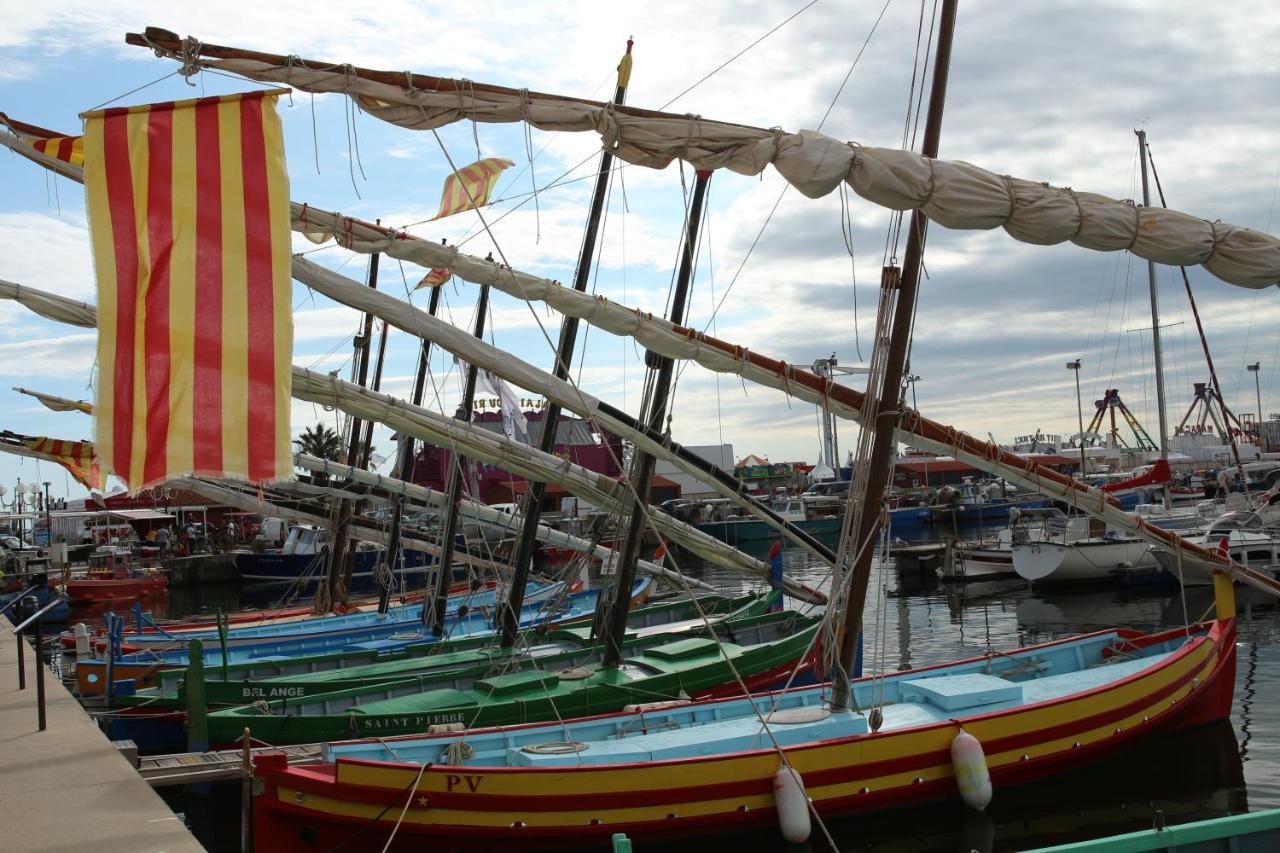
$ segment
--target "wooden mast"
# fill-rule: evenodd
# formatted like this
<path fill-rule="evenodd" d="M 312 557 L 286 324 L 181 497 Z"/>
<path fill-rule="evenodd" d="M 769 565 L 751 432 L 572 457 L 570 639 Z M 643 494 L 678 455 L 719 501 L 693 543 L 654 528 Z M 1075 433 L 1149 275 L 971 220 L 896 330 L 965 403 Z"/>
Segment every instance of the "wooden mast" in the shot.
<path fill-rule="evenodd" d="M 400 555 L 401 548 L 400 544 L 403 518 L 403 497 L 398 495 L 394 499 L 392 519 L 386 552 L 389 566 L 392 572 L 402 559 Z M 394 468 L 396 479 L 407 482 L 411 481 L 415 456 L 415 442 L 412 435 L 401 435 Z M 429 340 L 422 338 L 411 401 L 414 406 L 421 406 L 424 395 L 426 374 L 428 370 L 431 344 Z M 379 612 L 384 613 L 388 610 L 390 599 L 390 585 L 379 582 Z M 436 316 L 440 300 L 441 285 L 432 288 L 428 309 L 429 316 Z"/>
<path fill-rule="evenodd" d="M 500 611 L 501 647 L 510 649 L 516 641 L 526 586 L 537 544 L 536 536 L 547 483 L 542 481 L 529 482 L 523 506 L 523 520 L 520 535 L 512 562 L 513 578 L 508 596 Z M 573 286 L 578 292 L 585 292 L 591 270 L 613 158 L 611 151 L 605 150 L 601 157 Z M 580 322 L 578 318 L 566 316 L 562 322 L 552 375 L 561 380 L 568 379 Z M 555 446 L 561 407 L 553 401 L 549 401 L 544 413 L 538 450 L 552 454 Z M 623 104 L 632 66 L 632 40 L 628 39 L 625 53 L 618 67 L 618 78 L 613 104 Z"/>
<path fill-rule="evenodd" d="M 322 611 L 347 602 L 349 577 L 345 569 L 350 550 L 352 559 L 355 551 L 349 548 L 348 535 L 353 513 L 352 501 L 341 500 L 339 504 L 338 513 L 326 567 L 325 589 L 327 595 L 316 594 L 316 611 Z M 369 354 L 372 334 L 373 314 L 365 313 L 361 332 L 354 344 L 353 380 L 363 387 L 368 379 Z M 349 466 L 358 466 L 361 453 L 362 419 L 353 417 L 351 421 L 347 460 Z M 370 256 L 368 268 L 368 286 L 376 290 L 380 254 L 375 253 Z"/>
<path fill-rule="evenodd" d="M 1147 260 L 1153 340 L 1153 356 L 1154 360 L 1158 414 L 1159 439 L 1158 446 L 1161 460 L 1168 461 L 1168 429 L 1166 409 L 1166 394 L 1163 365 L 1158 296 L 1155 262 Z M 1146 138 L 1145 130 L 1135 130 L 1140 154 L 1142 191 L 1144 207 L 1150 207 L 1150 200 Z M 1167 480 L 1162 487 L 1162 504 L 1167 511 L 1171 505 L 1170 485 Z"/>
<path fill-rule="evenodd" d="M 840 663 L 845 674 L 852 673 L 862 629 L 862 615 L 868 588 L 874 548 L 862 544 L 870 541 L 880 521 L 881 507 L 894 462 L 895 432 L 903 402 L 902 385 L 913 323 L 927 220 L 918 210 L 912 212 L 901 279 L 888 267 L 881 287 L 897 287 L 898 291 L 888 346 L 888 353 L 879 393 L 878 417 L 874 425 L 868 425 L 874 432 L 860 524 L 850 550 L 857 554 L 840 639 Z M 921 154 L 929 158 L 937 157 L 958 0 L 943 0 L 938 44 Z M 850 690 L 847 678 L 834 678 L 831 708 L 843 709 L 849 706 Z M 874 393 L 873 383 L 869 383 L 868 393 Z"/>
<path fill-rule="evenodd" d="M 616 667 L 621 663 L 623 638 L 625 632 L 630 598 L 649 501 L 649 494 L 655 466 L 655 456 L 638 448 L 632 461 L 631 482 L 634 490 L 633 505 L 620 557 L 606 629 L 606 644 L 603 667 Z M 704 206 L 706 191 L 712 172 L 700 169 L 696 174 L 693 196 L 689 208 L 685 239 L 675 289 L 668 318 L 674 323 L 683 324 L 688 298 L 689 286 L 696 261 L 697 239 Z M 647 427 L 660 433 L 664 432 L 670 386 L 674 370 L 674 359 L 646 350 L 645 361 L 647 366 L 655 371 L 648 408 Z"/>
<path fill-rule="evenodd" d="M 437 572 L 434 607 L 429 609 L 424 599 L 423 622 L 430 624 L 437 636 L 443 636 L 452 561 L 458 528 L 463 471 L 466 460 L 456 449 L 451 452 L 450 475 L 448 494 L 449 499 L 443 532 Z M 469 423 L 472 414 L 477 376 L 477 366 L 470 363 L 467 368 L 462 397 L 456 417 Z M 478 299 L 473 333 L 476 338 L 483 338 L 489 299 L 490 285 L 483 285 Z"/>

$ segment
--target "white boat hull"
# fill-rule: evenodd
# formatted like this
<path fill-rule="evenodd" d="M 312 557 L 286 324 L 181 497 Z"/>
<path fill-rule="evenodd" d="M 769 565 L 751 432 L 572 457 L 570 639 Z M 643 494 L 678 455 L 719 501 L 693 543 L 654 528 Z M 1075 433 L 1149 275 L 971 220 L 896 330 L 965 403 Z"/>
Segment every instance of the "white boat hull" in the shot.
<path fill-rule="evenodd" d="M 1017 575 L 1031 581 L 1057 582 L 1071 582 L 1115 580 L 1123 573 L 1142 568 L 1155 568 L 1158 564 L 1149 555 L 1149 546 L 1141 540 L 1088 539 L 1065 544 L 1053 542 L 1034 541 L 1015 545 L 1012 550 L 1013 568 Z"/>

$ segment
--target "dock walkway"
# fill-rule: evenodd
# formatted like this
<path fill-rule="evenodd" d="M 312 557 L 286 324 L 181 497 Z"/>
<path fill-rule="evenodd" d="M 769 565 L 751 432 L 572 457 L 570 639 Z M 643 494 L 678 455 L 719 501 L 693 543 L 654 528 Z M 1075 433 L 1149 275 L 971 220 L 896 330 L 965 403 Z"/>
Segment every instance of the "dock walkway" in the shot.
<path fill-rule="evenodd" d="M 9 621 L 0 616 L 0 814 L 5 816 L 0 848 L 15 853 L 41 853 L 89 848 L 96 853 L 188 853 L 198 853 L 204 849 L 179 819 L 97 727 L 77 701 L 51 672 L 46 671 L 47 730 L 38 732 L 34 665 L 36 658 L 29 644 L 23 652 L 27 671 L 27 690 L 18 691 L 17 644 L 22 641 L 12 635 Z"/>

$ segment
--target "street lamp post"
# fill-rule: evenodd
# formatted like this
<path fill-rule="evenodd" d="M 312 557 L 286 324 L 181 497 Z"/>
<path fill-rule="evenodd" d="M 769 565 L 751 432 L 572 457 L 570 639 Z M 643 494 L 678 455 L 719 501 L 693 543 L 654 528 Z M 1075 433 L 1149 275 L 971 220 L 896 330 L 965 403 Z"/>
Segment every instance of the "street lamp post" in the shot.
<path fill-rule="evenodd" d="M 909 374 L 902 380 L 910 386 L 912 398 L 912 410 L 918 412 L 918 406 L 916 396 L 916 382 L 920 380 L 921 376 L 914 374 Z M 927 490 L 929 486 L 928 479 L 928 463 L 926 458 L 924 464 L 924 486 Z"/>
<path fill-rule="evenodd" d="M 51 508 L 50 493 L 51 481 L 43 481 L 44 491 L 44 504 L 46 520 L 46 544 L 47 552 L 51 551 L 53 543 L 53 534 L 51 522 Z"/>
<path fill-rule="evenodd" d="M 1085 438 L 1083 429 L 1082 408 L 1079 375 L 1081 360 L 1077 359 L 1066 364 L 1066 368 L 1074 372 L 1077 399 L 1078 435 L 1080 454 L 1080 477 L 1083 482 L 1086 472 Z"/>
<path fill-rule="evenodd" d="M 1257 407 L 1258 424 L 1260 425 L 1263 419 L 1260 392 L 1260 383 L 1259 379 L 1260 373 L 1260 361 L 1246 366 L 1247 370 L 1253 374 L 1255 379 L 1255 388 Z"/>

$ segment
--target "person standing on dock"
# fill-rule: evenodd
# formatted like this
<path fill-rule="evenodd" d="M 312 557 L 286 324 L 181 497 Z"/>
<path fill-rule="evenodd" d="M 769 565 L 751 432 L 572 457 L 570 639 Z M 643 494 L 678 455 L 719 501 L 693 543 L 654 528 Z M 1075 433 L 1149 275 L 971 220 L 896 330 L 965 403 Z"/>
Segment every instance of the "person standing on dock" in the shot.
<path fill-rule="evenodd" d="M 170 532 L 167 525 L 161 527 L 155 531 L 155 541 L 162 557 L 167 555 L 170 542 Z"/>

